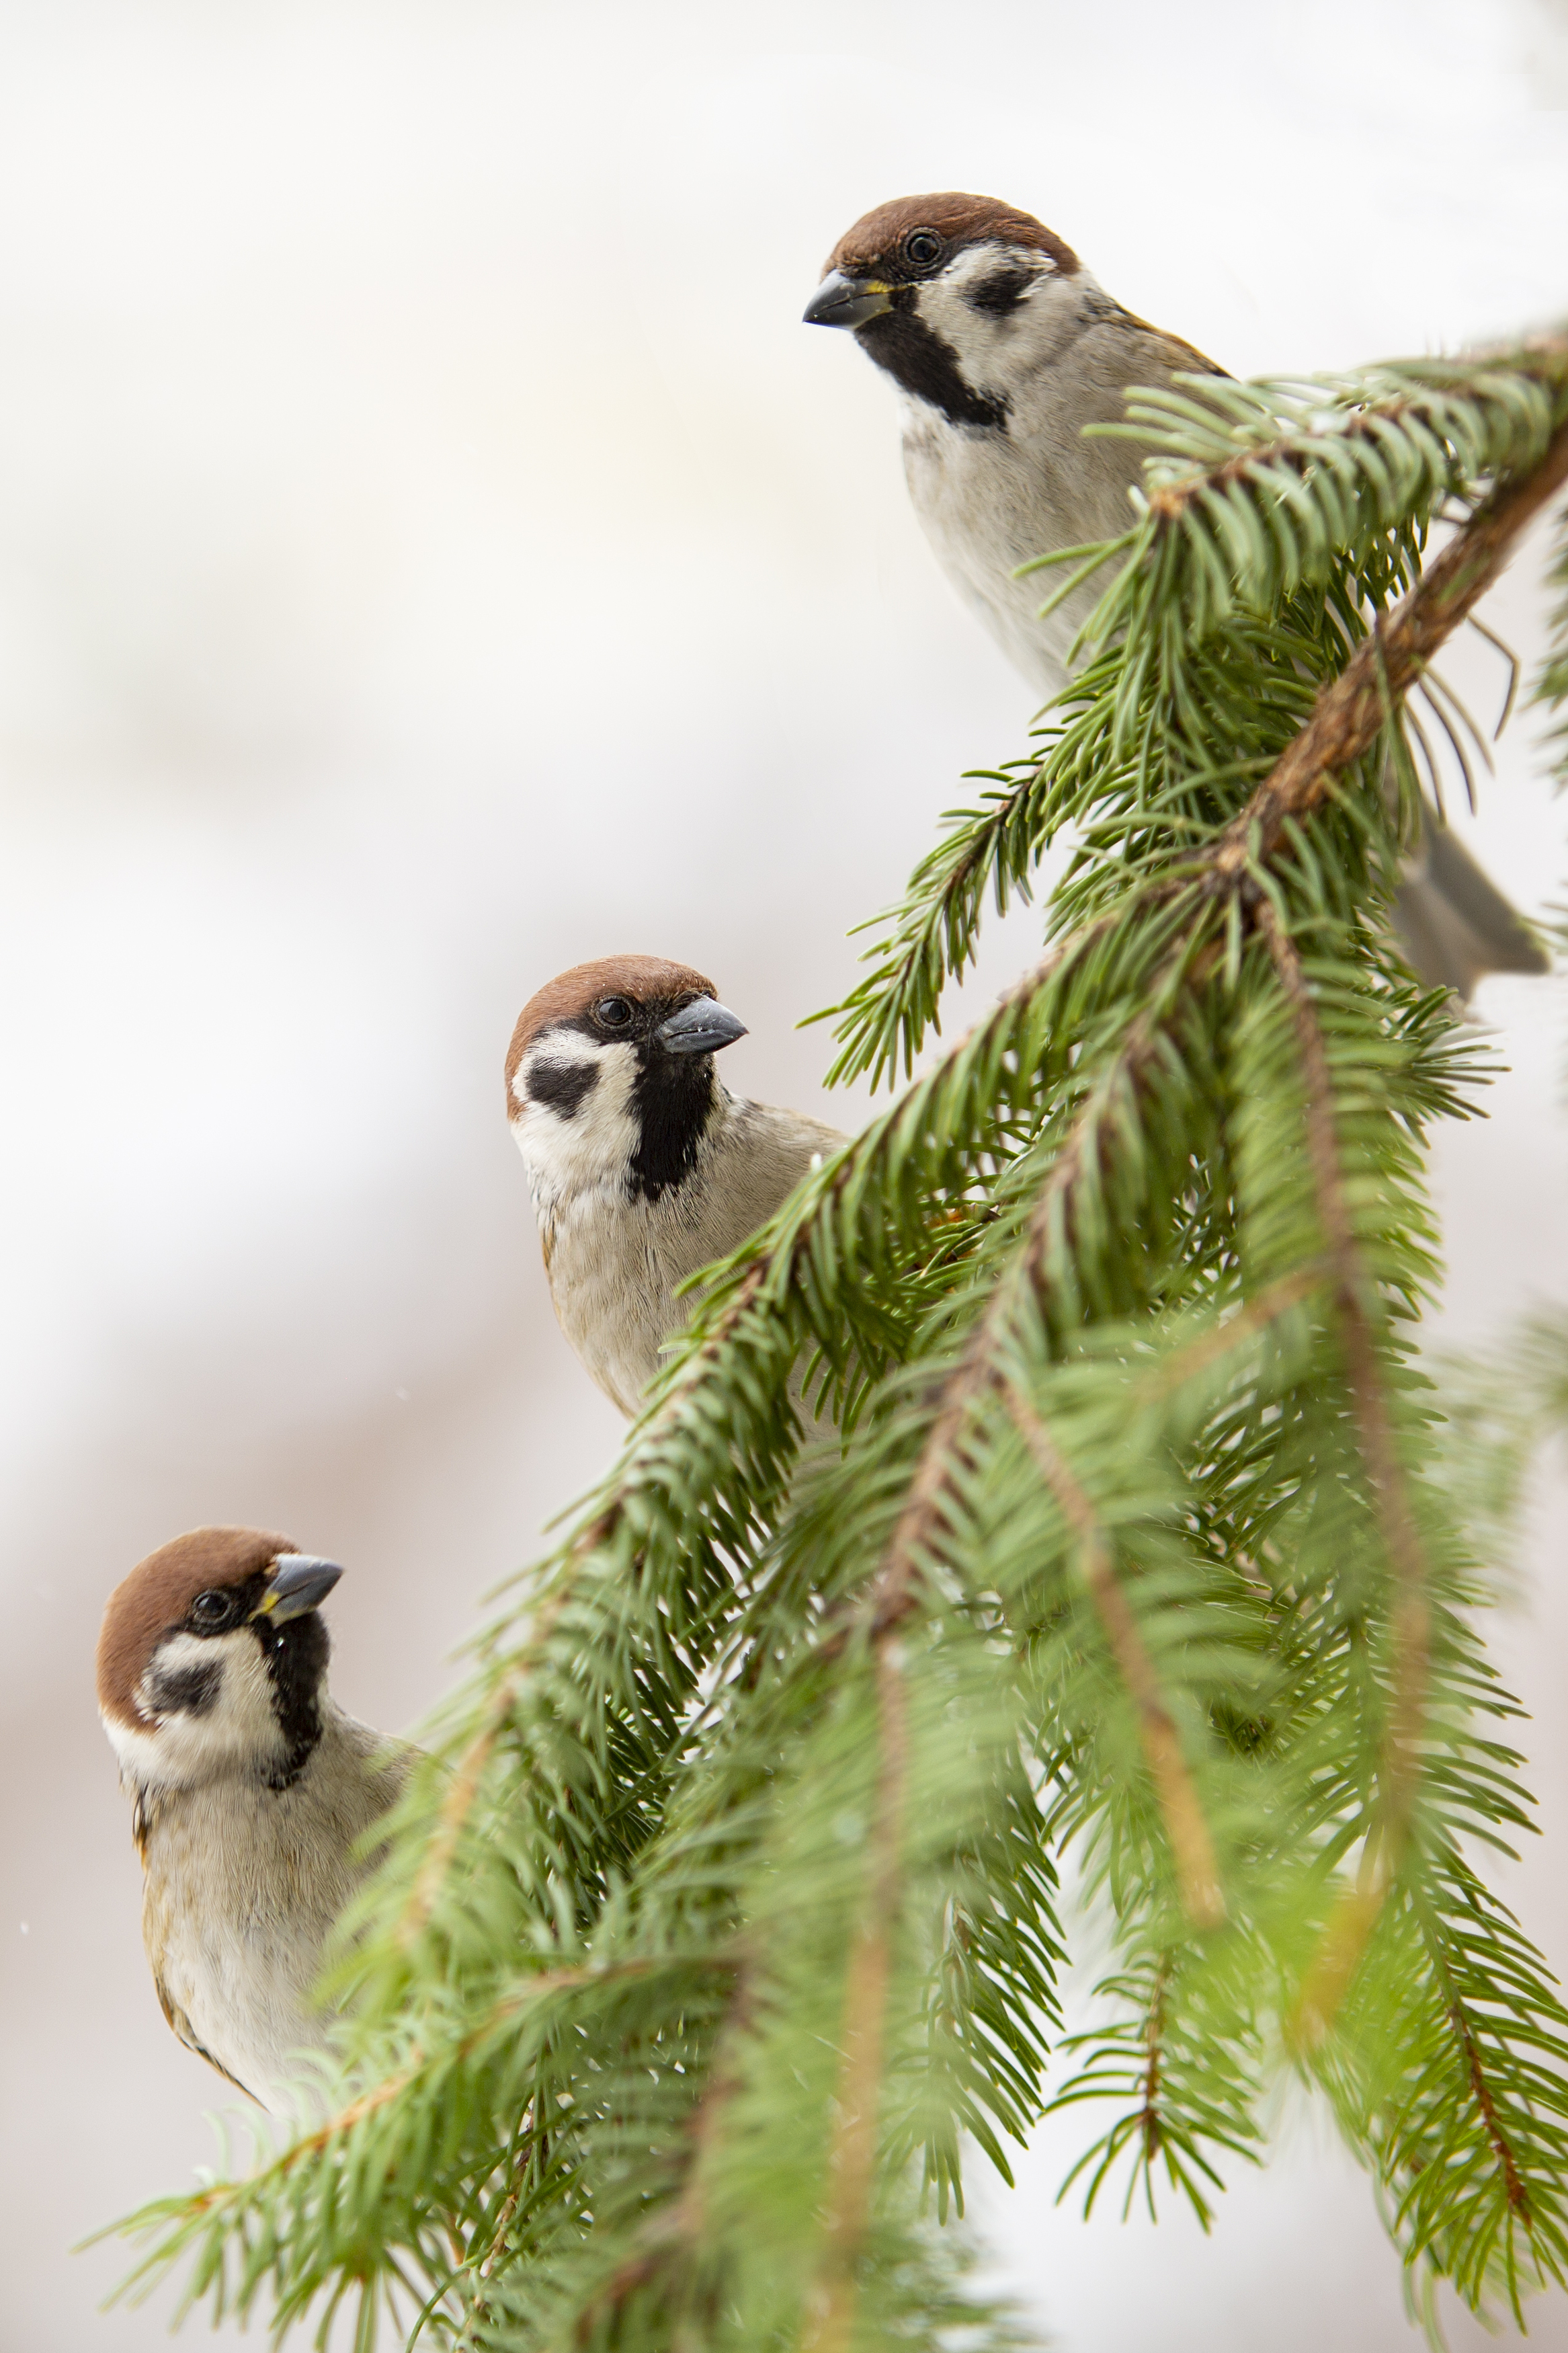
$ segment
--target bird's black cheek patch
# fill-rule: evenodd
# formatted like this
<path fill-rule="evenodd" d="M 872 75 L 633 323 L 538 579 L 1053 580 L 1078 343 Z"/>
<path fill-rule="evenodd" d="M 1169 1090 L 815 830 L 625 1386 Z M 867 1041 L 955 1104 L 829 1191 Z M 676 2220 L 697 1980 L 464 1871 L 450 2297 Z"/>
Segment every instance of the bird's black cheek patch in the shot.
<path fill-rule="evenodd" d="M 1003 268 L 982 280 L 967 290 L 963 298 L 970 308 L 979 313 L 999 319 L 1007 317 L 1018 305 L 1033 282 L 1032 272 L 1018 268 Z"/>
<path fill-rule="evenodd" d="M 147 1696 L 154 1712 L 160 1715 L 184 1714 L 198 1717 L 210 1712 L 216 1701 L 223 1680 L 222 1662 L 216 1660 L 176 1666 L 154 1667 L 149 1678 Z"/>
<path fill-rule="evenodd" d="M 526 1082 L 529 1101 L 545 1105 L 564 1121 L 575 1116 L 598 1082 L 600 1072 L 596 1062 L 557 1063 L 546 1060 L 528 1069 Z"/>

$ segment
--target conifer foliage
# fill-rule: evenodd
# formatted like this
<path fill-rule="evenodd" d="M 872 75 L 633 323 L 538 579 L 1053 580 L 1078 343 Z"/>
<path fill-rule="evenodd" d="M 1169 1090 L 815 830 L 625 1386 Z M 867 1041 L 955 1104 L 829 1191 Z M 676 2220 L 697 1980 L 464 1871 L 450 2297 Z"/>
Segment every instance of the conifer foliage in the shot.
<path fill-rule="evenodd" d="M 1529 1826 L 1509 1717 L 1477 1630 L 1490 1565 L 1415 1341 L 1438 1267 L 1422 1162 L 1431 1124 L 1472 1111 L 1478 1059 L 1444 998 L 1415 987 L 1384 929 L 1436 723 L 1466 726 L 1428 665 L 1568 474 L 1568 346 L 1550 343 L 1469 363 L 1384 366 L 1340 382 L 1193 385 L 1131 398 L 1126 427 L 1151 453 L 1129 533 L 1065 564 L 1106 584 L 1074 687 L 918 871 L 838 1018 L 838 1071 L 904 1088 L 715 1280 L 624 1452 L 551 1556 L 511 1590 L 440 1723 L 337 1977 L 355 2002 L 330 2120 L 229 2179 L 139 2215 L 144 2279 L 177 2263 L 194 2298 L 290 2323 L 357 2305 L 361 2331 L 465 2348 L 689 2353 L 1015 2346 L 1018 2325 L 968 2284 L 960 2213 L 966 2168 L 997 2167 L 1053 2103 L 1084 2120 L 1077 2195 L 1184 2195 L 1207 2218 L 1230 2165 L 1263 2156 L 1267 2095 L 1284 2070 L 1318 2087 L 1369 2173 L 1411 2273 L 1504 2312 L 1568 2271 L 1568 2015 L 1527 1936 L 1487 1889 L 1485 1859 Z M 932 1043 L 942 991 L 1064 828 L 1077 842 L 1035 965 L 956 1043 Z M 1100 2031 L 1061 2039 L 1062 1859 L 1116 1938 Z"/>

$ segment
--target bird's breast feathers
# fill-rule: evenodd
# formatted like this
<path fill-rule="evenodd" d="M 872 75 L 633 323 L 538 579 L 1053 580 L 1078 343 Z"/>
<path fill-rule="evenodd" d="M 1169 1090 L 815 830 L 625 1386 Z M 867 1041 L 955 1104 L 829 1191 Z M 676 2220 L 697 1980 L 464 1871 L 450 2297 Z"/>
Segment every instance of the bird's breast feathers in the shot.
<path fill-rule="evenodd" d="M 325 1937 L 368 1867 L 355 1851 L 359 1838 L 395 1798 L 406 1772 L 406 1755 L 385 1755 L 377 1736 L 332 1708 L 321 1742 L 300 1780 L 282 1790 L 238 1776 L 162 1796 L 146 1808 L 142 1933 L 161 2004 L 179 2038 L 266 2105 L 286 2103 L 293 2052 L 322 2042 L 325 2022 L 310 2000 Z"/>
<path fill-rule="evenodd" d="M 701 1139 L 691 1173 L 650 1198 L 623 1182 L 583 1185 L 552 1199 L 549 1268 L 552 1299 L 563 1332 L 596 1382 L 626 1413 L 633 1415 L 659 1367 L 662 1348 L 689 1320 L 698 1303 L 679 1287 L 701 1267 L 730 1255 L 771 1215 L 817 1155 L 834 1151 L 843 1139 L 818 1124 L 721 1092 L 717 1115 Z"/>

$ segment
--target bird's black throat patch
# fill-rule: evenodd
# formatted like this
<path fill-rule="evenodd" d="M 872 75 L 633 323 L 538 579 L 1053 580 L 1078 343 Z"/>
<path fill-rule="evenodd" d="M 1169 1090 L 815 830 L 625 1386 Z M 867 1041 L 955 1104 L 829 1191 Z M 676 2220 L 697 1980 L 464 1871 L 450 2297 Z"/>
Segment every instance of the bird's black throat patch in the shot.
<path fill-rule="evenodd" d="M 910 395 L 939 409 L 950 423 L 1006 430 L 1010 404 L 1004 396 L 992 396 L 976 392 L 963 378 L 954 349 L 920 317 L 913 306 L 915 290 L 900 288 L 893 299 L 893 307 L 853 331 L 869 356 Z"/>
<path fill-rule="evenodd" d="M 679 1184 L 690 1174 L 714 1106 L 716 1081 L 712 1055 L 667 1054 L 651 1039 L 639 1047 L 637 1070 L 628 1104 L 638 1129 L 638 1142 L 629 1165 L 632 1197 L 656 1202 L 666 1190 Z"/>
<path fill-rule="evenodd" d="M 261 1647 L 272 1689 L 273 1707 L 286 1743 L 285 1756 L 269 1768 L 266 1777 L 268 1786 L 280 1791 L 297 1781 L 322 1735 L 319 1697 L 325 1677 L 331 1641 L 321 1614 L 313 1609 L 278 1626 L 265 1617 L 252 1620 L 252 1629 Z"/>

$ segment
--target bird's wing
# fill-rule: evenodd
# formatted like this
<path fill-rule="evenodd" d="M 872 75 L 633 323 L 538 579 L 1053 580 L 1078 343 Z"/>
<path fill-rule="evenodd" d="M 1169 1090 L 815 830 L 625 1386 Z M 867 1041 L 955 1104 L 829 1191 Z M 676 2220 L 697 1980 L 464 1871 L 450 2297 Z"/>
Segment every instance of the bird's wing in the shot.
<path fill-rule="evenodd" d="M 183 2044 L 205 2061 L 227 2081 L 260 2107 L 265 2105 L 206 2048 L 194 2031 L 187 2016 L 171 1998 L 162 1975 L 154 1968 L 153 1982 L 162 2010 L 171 2029 Z"/>
<path fill-rule="evenodd" d="M 1479 979 L 1489 972 L 1542 975 L 1551 970 L 1551 959 L 1531 928 L 1496 887 L 1453 831 L 1430 809 L 1426 811 L 1421 849 L 1406 869 L 1394 902 L 1394 922 L 1407 959 L 1419 978 L 1430 987 L 1447 987 L 1467 1001 Z"/>

